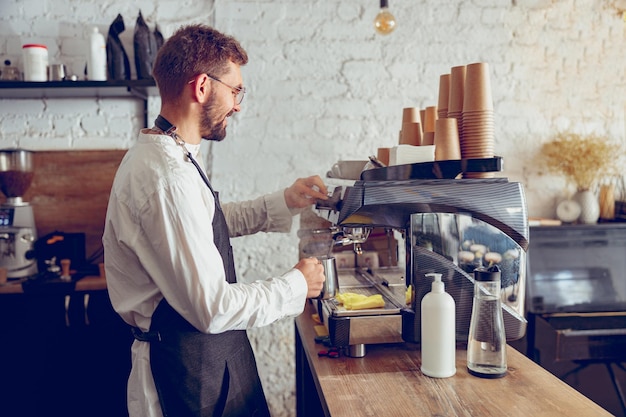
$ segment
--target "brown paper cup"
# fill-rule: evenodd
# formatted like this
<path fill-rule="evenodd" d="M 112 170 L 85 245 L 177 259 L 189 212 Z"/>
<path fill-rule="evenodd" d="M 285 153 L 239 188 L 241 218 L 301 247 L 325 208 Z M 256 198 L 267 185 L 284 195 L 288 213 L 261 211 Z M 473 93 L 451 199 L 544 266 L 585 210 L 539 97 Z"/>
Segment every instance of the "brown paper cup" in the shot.
<path fill-rule="evenodd" d="M 423 146 L 430 145 L 434 145 L 434 142 L 435 132 L 424 132 L 421 145 Z"/>
<path fill-rule="evenodd" d="M 489 65 L 486 63 L 475 63 L 467 65 L 463 103 L 463 112 L 487 110 L 493 110 L 493 104 Z"/>
<path fill-rule="evenodd" d="M 441 117 L 441 115 L 444 110 L 447 114 L 448 108 L 449 97 L 450 83 L 450 74 L 444 74 L 440 76 L 439 87 L 439 91 L 438 102 L 437 106 L 439 110 L 438 109 L 438 113 Z"/>
<path fill-rule="evenodd" d="M 434 137 L 435 153 L 435 160 L 454 160 L 461 159 L 461 152 L 458 132 L 457 119 L 453 118 L 443 118 L 436 121 L 436 128 Z"/>
<path fill-rule="evenodd" d="M 425 111 L 424 132 L 433 132 L 435 131 L 437 116 L 437 107 L 435 106 L 428 106 L 430 107 L 426 107 Z"/>
<path fill-rule="evenodd" d="M 419 109 L 415 107 L 409 107 L 403 109 L 402 123 L 413 123 L 415 122 L 420 123 Z"/>
<path fill-rule="evenodd" d="M 466 67 L 464 66 L 451 67 L 448 106 L 448 113 L 456 113 L 460 114 L 463 110 L 464 91 L 465 87 Z"/>
<path fill-rule="evenodd" d="M 422 132 L 421 123 L 412 122 L 410 123 L 403 123 L 399 145 L 405 145 L 420 146 L 422 141 Z"/>
<path fill-rule="evenodd" d="M 389 164 L 390 148 L 378 148 L 377 151 L 377 159 L 382 163 L 387 166 L 389 166 Z"/>

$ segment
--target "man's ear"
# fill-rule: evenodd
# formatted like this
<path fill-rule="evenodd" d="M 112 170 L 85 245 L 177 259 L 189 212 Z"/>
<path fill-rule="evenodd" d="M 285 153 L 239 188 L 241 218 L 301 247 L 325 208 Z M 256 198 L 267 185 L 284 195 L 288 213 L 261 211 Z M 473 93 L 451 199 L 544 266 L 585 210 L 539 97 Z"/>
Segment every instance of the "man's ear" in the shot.
<path fill-rule="evenodd" d="M 209 96 L 212 87 L 210 78 L 205 74 L 199 74 L 190 82 L 190 86 L 192 89 L 192 93 L 195 100 L 201 103 L 205 103 Z"/>

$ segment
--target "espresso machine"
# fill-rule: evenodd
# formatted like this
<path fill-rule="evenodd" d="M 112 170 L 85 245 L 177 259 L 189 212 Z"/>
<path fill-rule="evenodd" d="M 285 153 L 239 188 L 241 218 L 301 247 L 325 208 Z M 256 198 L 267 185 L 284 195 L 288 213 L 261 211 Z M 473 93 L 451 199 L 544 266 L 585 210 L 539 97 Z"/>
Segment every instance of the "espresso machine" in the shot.
<path fill-rule="evenodd" d="M 6 149 L 0 151 L 0 190 L 7 199 L 0 206 L 0 267 L 7 268 L 7 278 L 12 279 L 24 278 L 37 274 L 37 264 L 34 252 L 34 243 L 37 239 L 33 210 L 28 202 L 23 201 L 22 197 L 30 186 L 34 175 L 32 152 L 20 149 Z"/>
<path fill-rule="evenodd" d="M 364 348 L 358 345 L 404 341 L 420 343 L 421 321 L 430 319 L 420 315 L 422 297 L 430 291 L 432 280 L 427 274 L 440 272 L 447 292 L 454 298 L 456 305 L 456 339 L 458 343 L 467 342 L 472 309 L 474 285 L 473 270 L 497 264 L 501 268 L 502 289 L 501 298 L 507 341 L 521 339 L 527 330 L 524 312 L 526 270 L 526 258 L 529 242 L 529 230 L 525 197 L 521 184 L 502 178 L 457 179 L 465 172 L 497 171 L 501 169 L 501 157 L 482 160 L 441 161 L 377 168 L 362 172 L 360 180 L 334 184 L 328 181 L 329 199 L 316 204 L 315 213 L 331 223 L 336 235 L 344 233 L 347 237 L 335 237 L 335 241 L 349 242 L 352 230 L 377 229 L 392 230 L 401 241 L 397 267 L 391 268 L 346 271 L 349 279 L 339 282 L 340 291 L 367 290 L 367 294 L 380 293 L 385 300 L 385 307 L 359 311 L 346 311 L 333 299 L 318 302 L 318 312 L 329 332 L 331 343 L 339 347 L 349 347 L 349 352 L 364 352 Z M 352 274 L 360 276 L 357 283 Z"/>

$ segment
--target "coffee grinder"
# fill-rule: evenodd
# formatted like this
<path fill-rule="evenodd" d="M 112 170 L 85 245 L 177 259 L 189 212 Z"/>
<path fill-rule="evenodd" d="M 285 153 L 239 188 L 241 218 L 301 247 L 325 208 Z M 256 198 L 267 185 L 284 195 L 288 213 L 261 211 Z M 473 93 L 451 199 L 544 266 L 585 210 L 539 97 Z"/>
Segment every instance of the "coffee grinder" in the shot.
<path fill-rule="evenodd" d="M 22 197 L 30 186 L 34 175 L 32 152 L 20 149 L 6 149 L 0 151 L 0 189 L 7 199 L 0 206 L 0 267 L 7 268 L 7 278 L 12 279 L 28 277 L 37 274 L 37 264 L 34 252 L 34 243 L 37 238 L 33 210 L 30 204 L 23 201 Z"/>

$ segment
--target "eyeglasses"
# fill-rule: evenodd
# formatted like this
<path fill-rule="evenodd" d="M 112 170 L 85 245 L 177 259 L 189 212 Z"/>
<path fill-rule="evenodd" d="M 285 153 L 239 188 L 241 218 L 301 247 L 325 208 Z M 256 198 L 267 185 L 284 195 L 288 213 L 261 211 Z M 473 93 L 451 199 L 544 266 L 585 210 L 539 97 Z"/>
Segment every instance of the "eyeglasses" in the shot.
<path fill-rule="evenodd" d="M 236 105 L 240 105 L 243 100 L 246 91 L 245 87 L 234 87 L 229 85 L 225 83 L 221 80 L 207 73 L 205 73 L 209 78 L 222 84 L 226 86 L 232 90 L 233 96 L 235 99 Z M 194 78 L 187 83 L 189 84 L 193 83 L 195 80 Z"/>
<path fill-rule="evenodd" d="M 206 75 L 213 80 L 218 82 L 226 86 L 232 90 L 233 95 L 235 98 L 235 102 L 238 106 L 242 102 L 246 91 L 245 87 L 234 87 L 229 85 L 225 83 L 221 80 L 207 73 Z"/>

